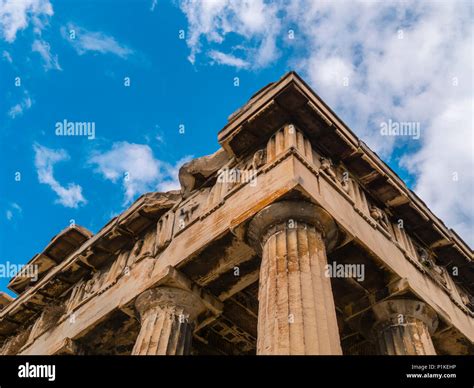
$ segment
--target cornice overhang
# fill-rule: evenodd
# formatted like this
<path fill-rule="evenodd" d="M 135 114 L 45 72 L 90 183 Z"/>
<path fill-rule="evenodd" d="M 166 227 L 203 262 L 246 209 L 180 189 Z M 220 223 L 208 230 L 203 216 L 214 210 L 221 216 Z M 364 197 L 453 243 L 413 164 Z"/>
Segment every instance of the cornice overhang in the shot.
<path fill-rule="evenodd" d="M 54 304 L 56 298 L 68 291 L 75 283 L 113 260 L 115 252 L 125 246 L 132 246 L 140 234 L 158 220 L 161 215 L 176 204 L 182 198 L 178 192 L 169 192 L 167 193 L 148 193 L 141 196 L 126 210 L 118 216 L 112 219 L 95 235 L 86 240 L 78 247 L 68 254 L 61 257 L 61 261 L 44 273 L 40 279 L 24 288 L 19 296 L 8 303 L 0 312 L 0 343 L 3 337 L 9 336 L 39 313 L 45 305 Z M 50 248 L 64 236 L 65 230 L 53 238 L 43 252 L 50 252 Z M 40 254 L 34 257 L 31 262 L 42 259 Z M 76 225 L 75 229 L 86 230 Z"/>
<path fill-rule="evenodd" d="M 416 236 L 423 245 L 433 251 L 441 265 L 459 267 L 459 279 L 468 290 L 474 292 L 474 262 L 472 249 L 452 230 L 446 227 L 440 219 L 436 217 L 420 198 L 406 186 L 402 179 L 365 144 L 349 128 L 295 72 L 289 72 L 277 82 L 268 85 L 253 96 L 248 103 L 229 117 L 229 122 L 218 134 L 219 143 L 229 154 L 239 159 L 266 142 L 277 129 L 288 123 L 293 123 L 306 134 L 313 147 L 322 151 L 336 163 L 342 163 L 372 197 L 389 209 L 394 219 L 402 219 L 405 227 L 412 235 Z"/>
<path fill-rule="evenodd" d="M 11 279 L 7 287 L 19 295 L 28 287 L 42 277 L 51 269 L 60 263 L 73 252 L 79 248 L 82 244 L 93 236 L 93 233 L 83 227 L 76 225 L 71 225 L 63 230 L 54 237 L 41 253 L 35 255 L 25 266 L 25 268 L 30 268 L 35 271 L 35 278 L 33 279 L 29 276 L 25 276 L 20 272 Z"/>

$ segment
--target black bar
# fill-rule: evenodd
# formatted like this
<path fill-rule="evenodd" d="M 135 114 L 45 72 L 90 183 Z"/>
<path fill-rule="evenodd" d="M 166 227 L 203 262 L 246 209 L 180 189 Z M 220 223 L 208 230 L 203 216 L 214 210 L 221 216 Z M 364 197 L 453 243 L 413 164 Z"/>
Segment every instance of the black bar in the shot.
<path fill-rule="evenodd" d="M 474 387 L 474 356 L 404 356 L 396 357 L 376 356 L 260 357 L 216 357 L 201 356 L 179 357 L 103 356 L 2 356 L 0 360 L 0 388 L 8 388 L 26 386 L 56 386 L 65 387 L 81 385 L 92 388 L 102 385 L 106 387 L 127 385 L 133 387 L 150 386 L 154 387 L 167 386 L 182 387 L 186 385 L 207 385 L 224 387 L 230 385 L 242 384 L 244 388 L 257 385 L 268 387 L 274 384 L 279 387 L 287 383 L 291 387 L 386 387 L 390 386 L 403 387 L 419 386 L 432 387 L 444 386 L 457 387 Z M 43 377 L 19 377 L 19 372 L 26 373 L 27 366 L 36 373 L 43 373 Z M 52 366 L 38 369 L 37 365 L 44 366 Z M 54 364 L 54 380 L 51 372 Z"/>

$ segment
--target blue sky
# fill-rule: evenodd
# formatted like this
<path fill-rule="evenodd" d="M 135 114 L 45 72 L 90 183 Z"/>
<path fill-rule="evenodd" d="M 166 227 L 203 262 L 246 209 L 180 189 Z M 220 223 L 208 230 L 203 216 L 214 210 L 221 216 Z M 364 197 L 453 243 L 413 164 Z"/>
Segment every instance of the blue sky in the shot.
<path fill-rule="evenodd" d="M 297 70 L 342 119 L 398 173 L 442 219 L 472 244 L 474 207 L 465 200 L 473 197 L 472 80 L 472 6 L 470 2 L 436 3 L 319 2 L 313 1 L 268 2 L 188 1 L 108 1 L 0 0 L 0 146 L 2 155 L 0 197 L 0 262 L 24 263 L 43 249 L 52 237 L 72 221 L 96 232 L 113 216 L 122 211 L 145 191 L 177 189 L 176 172 L 184 160 L 214 152 L 218 148 L 217 133 L 225 124 L 228 115 L 245 103 L 254 92 L 291 70 Z M 419 122 L 421 138 L 380 136 L 380 122 Z M 55 124 L 64 120 L 95 123 L 95 138 L 55 135 Z M 0 278 L 0 291 L 5 291 L 9 279 Z"/>

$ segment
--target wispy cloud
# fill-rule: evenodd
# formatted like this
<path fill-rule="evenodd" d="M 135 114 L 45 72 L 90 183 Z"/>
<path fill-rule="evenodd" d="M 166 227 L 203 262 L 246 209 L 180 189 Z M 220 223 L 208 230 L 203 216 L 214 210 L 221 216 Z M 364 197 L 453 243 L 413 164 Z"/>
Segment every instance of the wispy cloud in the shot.
<path fill-rule="evenodd" d="M 32 45 L 32 51 L 39 53 L 43 61 L 43 66 L 46 71 L 51 70 L 62 70 L 59 64 L 57 55 L 52 55 L 49 43 L 41 39 L 35 39 Z"/>
<path fill-rule="evenodd" d="M 190 158 L 185 158 L 179 161 L 176 165 L 172 165 L 155 158 L 151 148 L 147 145 L 124 142 L 117 142 L 112 145 L 110 150 L 103 152 L 95 152 L 89 159 L 89 163 L 94 167 L 94 171 L 109 181 L 122 184 L 124 191 L 124 203 L 128 204 L 137 196 L 149 191 L 167 191 L 180 187 L 177 178 L 177 173 L 181 165 Z"/>
<path fill-rule="evenodd" d="M 128 47 L 117 42 L 115 38 L 102 32 L 94 32 L 70 23 L 65 27 L 61 27 L 62 36 L 67 40 L 68 40 L 79 55 L 83 55 L 89 52 L 104 54 L 112 54 L 123 58 L 127 58 L 135 52 Z"/>
<path fill-rule="evenodd" d="M 210 50 L 209 55 L 217 64 L 226 65 L 233 67 L 240 68 L 245 68 L 249 67 L 250 63 L 249 62 L 238 57 L 215 50 Z"/>
<path fill-rule="evenodd" d="M 13 61 L 13 60 L 9 52 L 5 50 L 2 53 L 2 58 L 4 58 L 7 62 L 12 63 Z"/>
<path fill-rule="evenodd" d="M 86 204 L 87 202 L 82 193 L 82 187 L 73 183 L 69 183 L 66 188 L 60 184 L 54 177 L 54 167 L 58 162 L 70 160 L 70 158 L 67 152 L 63 149 L 55 150 L 36 144 L 33 147 L 35 154 L 35 158 L 34 162 L 37 170 L 38 178 L 39 182 L 47 185 L 57 194 L 58 198 L 56 202 L 66 207 L 75 208 L 82 204 Z"/>
<path fill-rule="evenodd" d="M 8 207 L 5 214 L 6 218 L 8 221 L 12 221 L 15 216 L 21 216 L 23 211 L 23 209 L 17 203 L 13 202 Z"/>
<path fill-rule="evenodd" d="M 23 115 L 24 111 L 30 109 L 33 103 L 32 99 L 27 91 L 25 91 L 24 96 L 21 101 L 17 104 L 11 107 L 9 111 L 8 112 L 8 116 L 13 119 L 22 115 Z"/>
<path fill-rule="evenodd" d="M 30 22 L 32 22 L 36 33 L 39 35 L 53 13 L 53 9 L 49 0 L 0 0 L 0 34 L 7 42 L 12 43 L 16 38 L 18 32 L 27 28 Z"/>

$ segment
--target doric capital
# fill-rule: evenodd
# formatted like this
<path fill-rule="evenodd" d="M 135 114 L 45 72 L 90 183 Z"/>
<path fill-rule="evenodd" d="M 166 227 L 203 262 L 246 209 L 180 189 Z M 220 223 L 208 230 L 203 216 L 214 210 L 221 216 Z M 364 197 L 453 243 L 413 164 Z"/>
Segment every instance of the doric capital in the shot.
<path fill-rule="evenodd" d="M 321 207 L 306 201 L 285 200 L 270 204 L 255 215 L 248 227 L 247 236 L 249 243 L 259 252 L 261 252 L 262 247 L 266 240 L 269 230 L 273 227 L 298 228 L 308 225 L 314 227 L 321 233 L 326 245 L 326 248 L 329 252 L 337 242 L 338 234 L 338 229 L 336 224 L 332 217 Z"/>
<path fill-rule="evenodd" d="M 416 320 L 424 322 L 430 334 L 433 334 L 438 325 L 438 318 L 436 312 L 427 304 L 418 300 L 406 299 L 393 299 L 381 302 L 373 306 L 372 309 L 376 321 L 375 326 L 386 325 L 384 324 L 397 325 L 402 325 L 408 323 L 412 320 Z"/>
<path fill-rule="evenodd" d="M 148 290 L 139 295 L 135 302 L 135 306 L 141 317 L 143 317 L 147 312 L 159 307 L 164 310 L 169 310 L 176 311 L 177 314 L 181 313 L 184 314 L 192 321 L 206 308 L 199 297 L 191 291 L 173 287 L 161 286 L 156 288 Z"/>

